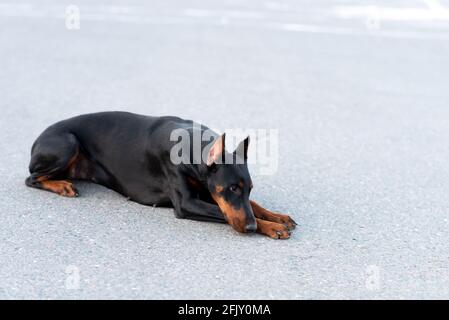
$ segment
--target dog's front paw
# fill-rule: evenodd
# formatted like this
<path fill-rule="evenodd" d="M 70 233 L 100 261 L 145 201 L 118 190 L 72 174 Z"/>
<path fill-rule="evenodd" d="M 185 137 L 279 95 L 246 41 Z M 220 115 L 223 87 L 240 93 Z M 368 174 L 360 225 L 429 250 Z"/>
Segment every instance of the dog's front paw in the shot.
<path fill-rule="evenodd" d="M 290 216 L 282 214 L 279 214 L 280 222 L 286 226 L 289 230 L 291 230 L 295 229 L 297 224 Z"/>
<path fill-rule="evenodd" d="M 290 236 L 290 230 L 286 225 L 279 223 L 264 220 L 258 219 L 257 220 L 257 232 L 268 236 L 271 238 L 276 239 L 288 239 Z"/>

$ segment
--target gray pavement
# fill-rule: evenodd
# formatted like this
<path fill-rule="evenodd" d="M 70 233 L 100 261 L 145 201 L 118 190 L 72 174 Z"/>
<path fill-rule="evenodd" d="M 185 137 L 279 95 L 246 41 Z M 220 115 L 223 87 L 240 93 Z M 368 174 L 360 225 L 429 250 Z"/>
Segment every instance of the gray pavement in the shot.
<path fill-rule="evenodd" d="M 447 1 L 239 1 L 159 0 L 147 4 L 137 1 L 69 1 L 80 8 L 80 30 L 67 30 L 64 19 L 65 2 L 53 1 L 21 1 L 0 2 L 0 298 L 171 298 L 314 299 L 337 298 L 449 298 L 449 17 Z M 279 128 L 280 138 L 279 170 L 273 176 L 254 175 L 253 198 L 271 209 L 290 214 L 300 223 L 290 240 L 276 241 L 257 235 L 241 235 L 225 225 L 175 219 L 172 210 L 140 206 L 102 187 L 86 183 L 77 184 L 82 197 L 70 199 L 25 187 L 30 148 L 37 135 L 55 121 L 78 114 L 106 110 L 122 110 L 155 115 L 172 114 L 201 121 L 219 128 Z"/>

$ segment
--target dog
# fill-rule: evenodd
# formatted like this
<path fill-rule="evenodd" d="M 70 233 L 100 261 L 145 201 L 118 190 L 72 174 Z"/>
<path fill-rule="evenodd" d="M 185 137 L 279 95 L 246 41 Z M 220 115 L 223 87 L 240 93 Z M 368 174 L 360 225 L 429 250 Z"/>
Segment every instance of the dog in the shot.
<path fill-rule="evenodd" d="M 49 127 L 37 138 L 32 147 L 29 168 L 30 175 L 25 181 L 27 186 L 53 192 L 65 197 L 78 197 L 78 192 L 71 180 L 86 180 L 102 185 L 119 193 L 140 204 L 173 208 L 177 218 L 226 223 L 230 224 L 237 231 L 243 233 L 257 232 L 275 239 L 287 239 L 296 225 L 295 221 L 287 215 L 271 212 L 248 198 L 253 187 L 247 164 L 249 137 L 242 141 L 234 152 L 230 153 L 225 150 L 225 134 L 219 135 L 205 126 L 173 116 L 154 117 L 134 114 L 126 112 L 103 112 L 82 115 L 58 122 Z M 194 154 L 192 145 L 186 147 L 188 151 L 184 157 L 189 161 L 174 163 L 171 159 L 173 149 L 178 142 L 171 139 L 171 134 L 176 130 L 185 130 L 191 139 L 198 129 L 202 134 L 207 130 L 211 132 L 211 141 L 201 142 L 201 160 Z M 224 159 L 232 159 L 230 163 Z"/>

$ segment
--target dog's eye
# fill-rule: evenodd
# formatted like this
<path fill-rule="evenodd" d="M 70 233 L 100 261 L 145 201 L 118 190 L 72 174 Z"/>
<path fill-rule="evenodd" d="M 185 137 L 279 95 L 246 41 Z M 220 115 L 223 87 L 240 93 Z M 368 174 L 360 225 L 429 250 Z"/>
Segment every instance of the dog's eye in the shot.
<path fill-rule="evenodd" d="M 238 185 L 232 185 L 228 188 L 233 192 L 236 192 L 238 189 L 239 188 Z"/>

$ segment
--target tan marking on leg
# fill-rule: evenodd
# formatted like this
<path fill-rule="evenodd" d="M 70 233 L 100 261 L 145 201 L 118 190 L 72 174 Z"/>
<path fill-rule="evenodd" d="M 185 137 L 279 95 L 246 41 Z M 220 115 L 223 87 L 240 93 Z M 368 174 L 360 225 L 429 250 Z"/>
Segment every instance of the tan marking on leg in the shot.
<path fill-rule="evenodd" d="M 78 148 L 74 156 L 69 160 L 67 168 L 68 175 L 69 177 L 73 177 L 76 176 L 76 171 L 77 163 L 79 159 L 80 154 L 79 152 L 79 148 Z"/>
<path fill-rule="evenodd" d="M 278 223 L 257 218 L 256 217 L 257 225 L 257 232 L 268 236 L 271 238 L 276 239 L 288 239 L 290 236 L 290 232 L 287 226 L 283 224 Z"/>
<path fill-rule="evenodd" d="M 64 180 L 47 180 L 45 181 L 41 181 L 40 183 L 43 189 L 56 193 L 62 196 L 70 197 L 74 197 L 78 196 L 78 192 L 77 191 L 71 182 Z"/>
<path fill-rule="evenodd" d="M 187 179 L 188 184 L 195 190 L 197 191 L 201 191 L 203 187 L 199 181 L 192 177 L 188 176 Z"/>
<path fill-rule="evenodd" d="M 48 176 L 40 176 L 42 177 L 38 177 L 36 180 L 37 182 L 41 182 L 47 180 L 48 178 Z"/>
<path fill-rule="evenodd" d="M 254 215 L 258 218 L 265 220 L 274 222 L 284 224 L 290 229 L 294 229 L 296 225 L 296 223 L 290 216 L 282 214 L 272 212 L 262 207 L 254 201 L 250 200 L 250 203 L 252 207 Z"/>

